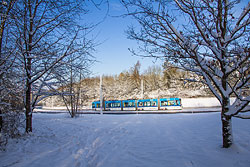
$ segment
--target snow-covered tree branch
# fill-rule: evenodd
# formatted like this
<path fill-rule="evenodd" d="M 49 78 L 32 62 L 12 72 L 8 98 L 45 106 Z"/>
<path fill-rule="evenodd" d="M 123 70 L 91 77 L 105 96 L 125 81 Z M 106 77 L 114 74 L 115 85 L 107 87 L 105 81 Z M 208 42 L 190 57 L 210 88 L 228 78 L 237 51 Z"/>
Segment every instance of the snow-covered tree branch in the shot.
<path fill-rule="evenodd" d="M 32 112 L 38 102 L 42 99 L 50 95 L 54 95 L 56 93 L 50 92 L 51 84 L 56 84 L 58 87 L 58 77 L 55 75 L 59 75 L 61 66 L 68 62 L 67 57 L 72 56 L 76 59 L 83 59 L 87 62 L 93 59 L 90 54 L 94 47 L 93 39 L 87 39 L 87 33 L 94 27 L 91 25 L 86 23 L 85 25 L 79 23 L 79 19 L 85 14 L 87 14 L 86 5 L 84 1 L 68 1 L 64 0 L 60 1 L 50 0 L 37 0 L 33 1 L 29 0 L 20 0 L 14 6 L 16 12 L 12 19 L 15 24 L 15 34 L 17 49 L 17 59 L 16 63 L 21 72 L 20 74 L 22 77 L 21 81 L 25 83 L 25 96 L 26 124 L 26 132 L 32 132 Z M 81 68 L 87 68 L 86 64 L 81 64 Z M 88 41 L 89 45 L 85 45 Z M 44 93 L 46 89 L 48 93 Z"/>
<path fill-rule="evenodd" d="M 130 27 L 127 32 L 130 39 L 140 41 L 144 47 L 140 47 L 139 53 L 134 52 L 132 53 L 153 57 L 164 56 L 168 61 L 173 63 L 180 68 L 193 72 L 201 76 L 216 98 L 220 101 L 222 108 L 221 114 L 223 137 L 223 147 L 230 147 L 232 143 L 231 133 L 231 118 L 235 116 L 239 117 L 239 113 L 246 109 L 250 101 L 249 93 L 250 83 L 250 31 L 250 3 L 239 3 L 238 1 L 222 0 L 216 0 L 212 1 L 208 0 L 177 0 L 173 1 L 163 0 L 156 1 L 148 0 L 144 1 L 140 0 L 133 1 L 128 0 L 122 2 L 128 12 L 128 14 L 136 19 L 141 28 Z M 231 97 L 236 97 L 236 100 L 232 103 L 229 102 Z"/>

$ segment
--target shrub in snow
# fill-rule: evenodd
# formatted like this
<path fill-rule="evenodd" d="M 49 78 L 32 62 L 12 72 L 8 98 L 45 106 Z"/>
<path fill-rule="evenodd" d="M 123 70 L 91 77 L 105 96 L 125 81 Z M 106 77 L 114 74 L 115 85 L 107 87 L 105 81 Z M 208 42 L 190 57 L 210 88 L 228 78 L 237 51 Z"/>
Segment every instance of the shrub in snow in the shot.
<path fill-rule="evenodd" d="M 22 132 L 22 130 L 24 127 L 23 123 L 25 119 L 24 116 L 23 112 L 9 111 L 2 114 L 3 118 L 2 122 L 3 122 L 1 129 L 0 136 L 0 149 L 3 150 L 4 150 L 9 138 L 15 138 L 21 136 Z"/>

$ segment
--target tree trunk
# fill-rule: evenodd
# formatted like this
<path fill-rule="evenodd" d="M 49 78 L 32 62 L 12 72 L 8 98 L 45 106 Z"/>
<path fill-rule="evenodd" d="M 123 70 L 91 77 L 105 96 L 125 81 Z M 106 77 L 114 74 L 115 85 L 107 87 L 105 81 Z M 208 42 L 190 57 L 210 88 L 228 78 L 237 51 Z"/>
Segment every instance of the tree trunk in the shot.
<path fill-rule="evenodd" d="M 32 132 L 32 113 L 31 100 L 32 102 L 31 95 L 31 83 L 30 83 L 32 78 L 31 77 L 31 72 L 32 58 L 30 58 L 32 49 L 33 34 L 31 33 L 29 33 L 28 42 L 28 50 L 26 58 L 27 58 L 27 64 L 26 71 L 27 75 L 26 88 L 26 108 L 26 133 Z M 32 14 L 32 4 L 31 0 L 28 0 L 28 4 L 29 18 L 30 18 L 29 23 L 29 32 L 33 32 L 33 15 L 36 13 Z"/>
<path fill-rule="evenodd" d="M 70 74 L 71 72 L 70 76 L 71 74 L 70 79 L 70 95 L 71 93 L 70 98 L 71 112 L 71 117 L 74 118 L 75 116 L 75 104 L 74 106 L 75 102 L 75 95 L 74 97 L 72 96 L 73 92 L 73 74 L 72 59 L 73 59 L 71 54 L 71 64 L 70 69 L 71 67 L 70 71 L 71 69 Z"/>
<path fill-rule="evenodd" d="M 25 112 L 26 116 L 26 133 L 32 132 L 32 114 L 31 99 L 32 101 L 31 96 L 31 85 L 30 80 L 31 82 L 31 77 L 30 70 L 31 72 L 31 67 L 32 61 L 31 63 L 31 58 L 28 58 L 27 61 L 27 71 L 26 88 L 26 95 L 25 104 L 26 114 Z"/>
<path fill-rule="evenodd" d="M 228 148 L 232 145 L 233 141 L 232 132 L 231 120 L 231 116 L 227 116 L 222 114 L 221 116 L 222 124 L 223 141 L 223 148 Z"/>
<path fill-rule="evenodd" d="M 0 110 L 0 133 L 2 131 L 3 123 L 2 114 L 2 110 Z"/>
<path fill-rule="evenodd" d="M 227 113 L 229 109 L 228 106 L 229 102 L 229 98 L 224 98 L 226 99 L 223 99 L 222 111 L 221 114 L 222 128 L 223 144 L 223 148 L 228 148 L 232 145 L 233 141 L 232 132 L 232 127 L 231 116 L 229 116 L 225 115 L 226 111 Z"/>
<path fill-rule="evenodd" d="M 27 82 L 26 85 L 27 83 L 26 87 L 27 85 L 26 96 L 26 102 L 25 107 L 26 111 L 25 115 L 26 113 L 26 133 L 32 132 L 32 116 L 31 101 L 31 84 L 29 84 L 29 80 L 27 78 Z"/>

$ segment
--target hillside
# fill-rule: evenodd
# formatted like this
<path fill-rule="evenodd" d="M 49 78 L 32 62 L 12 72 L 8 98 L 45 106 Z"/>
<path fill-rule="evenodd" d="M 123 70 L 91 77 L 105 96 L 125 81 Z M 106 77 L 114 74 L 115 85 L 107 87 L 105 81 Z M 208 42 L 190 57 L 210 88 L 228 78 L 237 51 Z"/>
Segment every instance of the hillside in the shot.
<path fill-rule="evenodd" d="M 142 87 L 143 89 L 143 98 L 155 98 L 182 97 L 180 98 L 189 97 L 207 97 L 212 96 L 207 87 L 199 82 L 190 82 L 184 79 L 180 75 L 178 79 L 172 78 L 167 79 L 162 75 L 142 75 L 138 78 L 134 78 L 132 74 L 128 73 L 122 73 L 118 76 L 103 76 L 103 96 L 106 100 L 119 99 L 138 99 L 142 97 Z M 100 78 L 96 77 L 94 78 L 87 78 L 78 83 L 74 84 L 74 88 L 75 94 L 78 90 L 80 99 L 78 103 L 82 106 L 90 106 L 93 101 L 99 100 L 100 96 Z M 64 104 L 62 97 L 56 96 L 45 99 L 47 100 L 42 101 L 44 106 L 63 106 Z"/>

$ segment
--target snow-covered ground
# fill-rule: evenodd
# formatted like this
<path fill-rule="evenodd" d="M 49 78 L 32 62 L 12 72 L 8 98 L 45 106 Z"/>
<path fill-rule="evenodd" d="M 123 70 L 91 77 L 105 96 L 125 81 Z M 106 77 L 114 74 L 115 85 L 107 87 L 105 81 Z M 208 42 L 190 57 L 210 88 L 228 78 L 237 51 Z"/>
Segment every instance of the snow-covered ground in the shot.
<path fill-rule="evenodd" d="M 69 118 L 69 115 L 65 113 L 59 114 L 53 114 L 35 113 L 33 116 L 33 133 L 20 139 L 10 140 L 6 152 L 0 152 L 0 167 L 97 167 L 174 167 L 189 167 L 193 166 L 200 167 L 250 167 L 250 120 L 245 120 L 233 119 L 234 145 L 229 149 L 225 149 L 221 148 L 222 142 L 220 117 L 220 113 L 182 114 L 162 114 L 98 115 L 82 115 L 77 118 Z"/>

